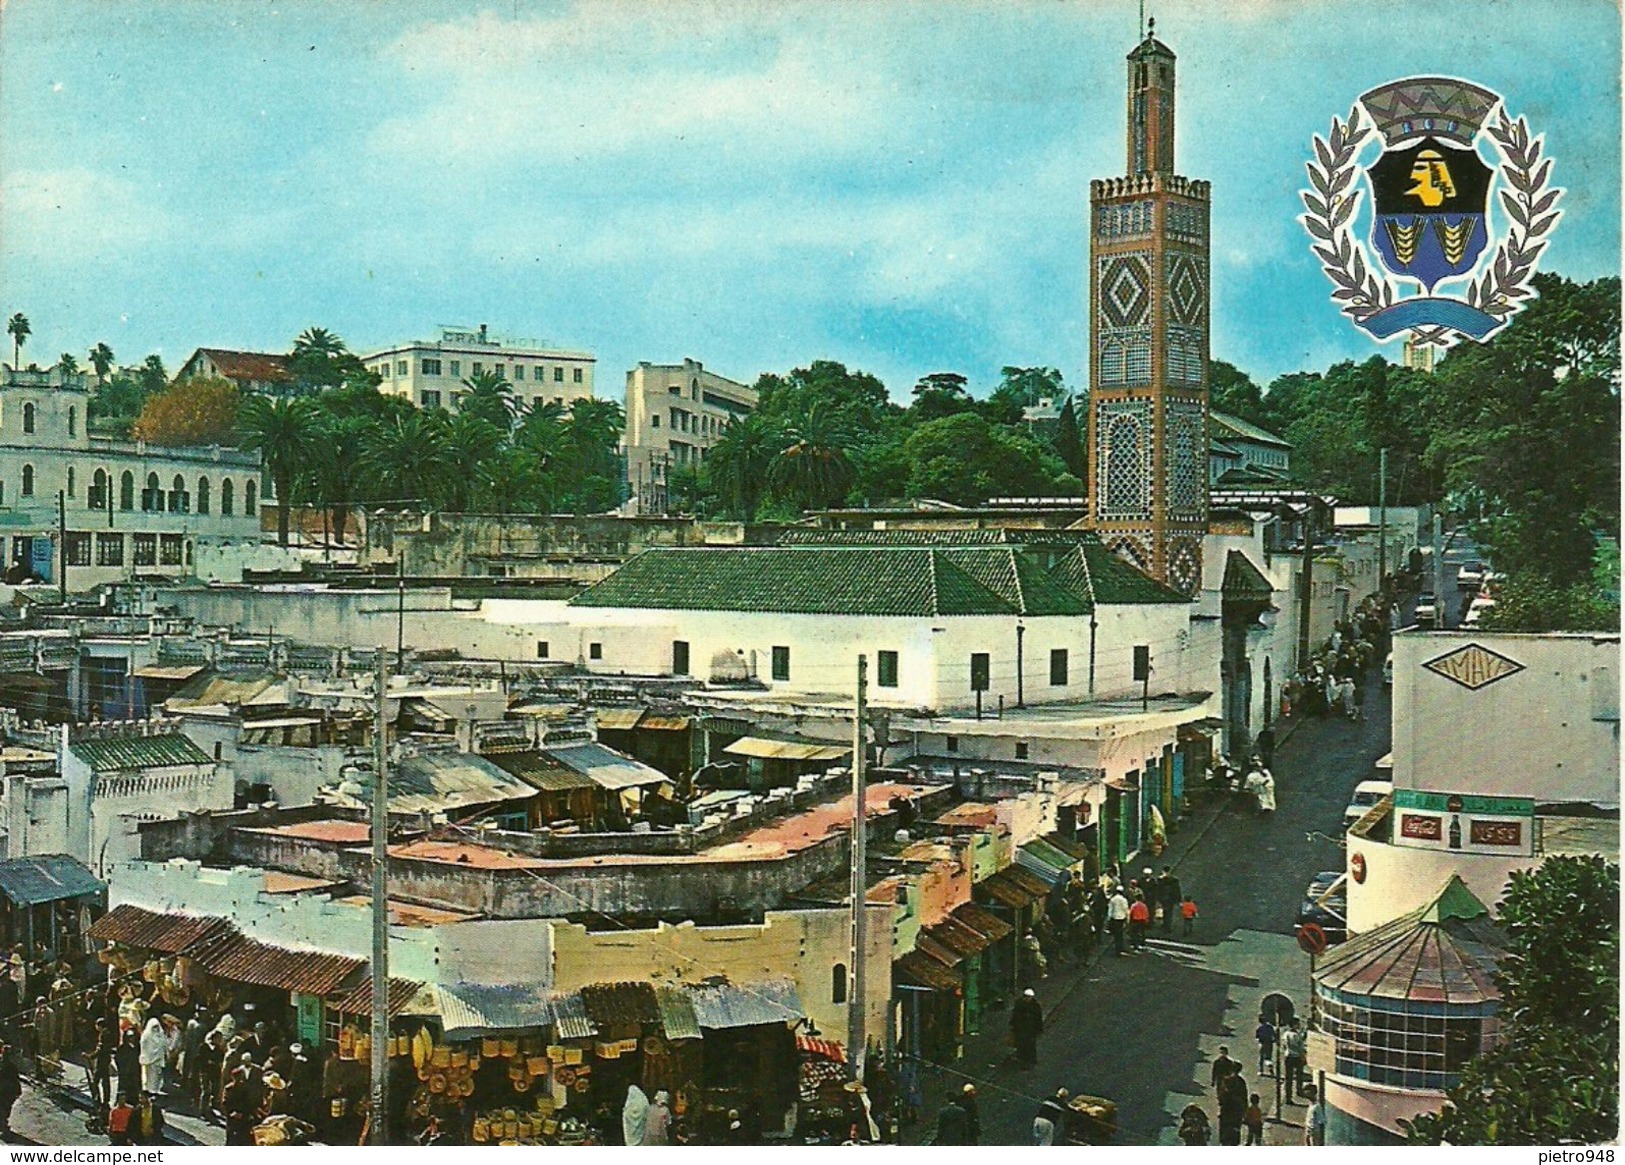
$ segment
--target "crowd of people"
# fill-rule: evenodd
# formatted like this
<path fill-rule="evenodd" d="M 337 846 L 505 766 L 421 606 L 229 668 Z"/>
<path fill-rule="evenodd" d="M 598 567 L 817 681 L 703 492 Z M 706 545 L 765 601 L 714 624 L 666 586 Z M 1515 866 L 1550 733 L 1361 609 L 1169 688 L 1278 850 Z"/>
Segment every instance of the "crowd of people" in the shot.
<path fill-rule="evenodd" d="M 1395 608 L 1387 599 L 1374 595 L 1363 598 L 1349 617 L 1336 623 L 1331 635 L 1283 686 L 1282 694 L 1282 715 L 1335 716 L 1361 721 L 1372 670 L 1385 656 Z"/>

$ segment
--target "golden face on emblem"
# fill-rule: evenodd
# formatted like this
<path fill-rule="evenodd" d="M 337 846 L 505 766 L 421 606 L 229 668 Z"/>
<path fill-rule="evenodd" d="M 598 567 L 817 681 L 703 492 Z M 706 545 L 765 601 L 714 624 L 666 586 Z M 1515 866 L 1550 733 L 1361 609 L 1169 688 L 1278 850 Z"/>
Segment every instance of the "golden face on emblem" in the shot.
<path fill-rule="evenodd" d="M 1456 191 L 1446 162 L 1437 151 L 1429 149 L 1421 151 L 1413 163 L 1410 176 L 1416 184 L 1404 193 L 1417 197 L 1427 209 L 1437 208 L 1448 198 L 1454 197 Z"/>

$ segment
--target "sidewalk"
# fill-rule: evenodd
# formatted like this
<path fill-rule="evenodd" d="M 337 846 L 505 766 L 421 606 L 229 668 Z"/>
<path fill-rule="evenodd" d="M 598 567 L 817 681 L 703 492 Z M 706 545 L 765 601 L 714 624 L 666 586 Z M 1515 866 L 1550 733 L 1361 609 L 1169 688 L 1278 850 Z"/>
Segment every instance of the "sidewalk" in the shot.
<path fill-rule="evenodd" d="M 951 1094 L 958 1093 L 966 1082 L 976 1085 L 985 1131 L 990 1125 L 989 1105 L 1016 1104 L 1029 1115 L 1048 1094 L 1055 1066 L 1043 1055 L 1044 1041 L 1053 1041 L 1050 1031 L 1040 1040 L 1040 1067 L 1035 1075 L 1015 1066 L 1007 1037 L 1008 1007 L 983 1011 L 980 1032 L 963 1036 L 963 1057 L 950 1064 L 921 1066 L 921 1091 L 924 1099 L 919 1122 L 902 1127 L 899 1139 L 902 1144 L 926 1144 L 935 1136 L 936 1115 Z M 1154 860 L 1146 856 L 1141 864 L 1172 868 L 1177 874 L 1181 862 L 1233 804 L 1230 795 L 1198 791 L 1188 813 L 1181 818 L 1162 855 Z M 1050 974 L 1034 987 L 1047 1017 L 1052 1016 L 1088 982 L 1091 972 L 1112 947 L 1109 937 L 1101 936 L 1080 963 L 1073 955 L 1067 962 L 1051 962 Z M 1159 946 L 1178 946 L 1160 938 L 1160 929 L 1153 927 L 1152 941 Z M 984 1131 L 983 1144 L 995 1143 Z"/>
<path fill-rule="evenodd" d="M 106 1143 L 106 1135 L 93 1135 L 86 1130 L 85 1121 L 94 1108 L 94 1100 L 84 1088 L 73 1083 L 76 1079 L 83 1081 L 80 1065 L 68 1063 L 66 1082 L 43 1086 L 25 1078 L 22 1094 L 13 1110 L 11 1123 L 14 1135 L 11 1144 L 68 1145 L 92 1145 Z M 220 1146 L 224 1144 L 224 1130 L 184 1111 L 165 1111 L 165 1140 L 171 1144 L 185 1146 Z"/>

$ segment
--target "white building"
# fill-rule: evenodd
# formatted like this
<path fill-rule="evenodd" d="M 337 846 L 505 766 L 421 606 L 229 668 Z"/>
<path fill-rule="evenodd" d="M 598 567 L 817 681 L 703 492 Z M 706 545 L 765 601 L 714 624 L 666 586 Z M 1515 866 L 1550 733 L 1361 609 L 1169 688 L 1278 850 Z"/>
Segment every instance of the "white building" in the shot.
<path fill-rule="evenodd" d="M 1285 481 L 1290 473 L 1291 443 L 1277 435 L 1231 414 L 1210 410 L 1209 415 L 1209 464 L 1210 486 L 1234 487 Z"/>
<path fill-rule="evenodd" d="M 177 578 L 194 576 L 198 545 L 245 545 L 259 542 L 259 506 L 272 500 L 262 488 L 258 456 L 220 447 L 164 447 L 107 438 L 88 432 L 88 377 L 59 370 L 21 371 L 5 367 L 0 382 L 0 531 L 7 569 L 57 582 L 62 559 L 58 525 L 65 519 L 68 585 L 71 592 L 149 576 Z"/>
<path fill-rule="evenodd" d="M 1455 873 L 1480 900 L 1495 905 L 1512 870 L 1533 867 L 1549 854 L 1617 852 L 1620 769 L 1618 634 L 1552 634 L 1405 632 L 1394 636 L 1394 799 L 1379 806 L 1352 830 L 1347 860 L 1349 930 L 1362 933 L 1424 904 Z"/>
<path fill-rule="evenodd" d="M 531 341 L 496 337 L 482 324 L 477 329 L 443 328 L 438 340 L 415 340 L 374 351 L 361 357 L 366 367 L 380 377 L 380 393 L 403 397 L 424 408 L 443 408 L 454 412 L 466 380 L 481 373 L 496 373 L 510 384 L 516 402 L 528 407 L 553 403 L 568 409 L 575 401 L 593 397 L 595 357 L 589 352 L 560 348 Z"/>
<path fill-rule="evenodd" d="M 702 462 L 733 421 L 750 413 L 759 401 L 755 389 L 706 370 L 700 362 L 687 358 L 679 365 L 655 365 L 644 361 L 627 373 L 625 450 L 631 497 L 639 513 L 662 513 L 668 508 L 667 478 L 670 468 Z"/>
<path fill-rule="evenodd" d="M 6 774 L 4 784 L 3 813 L 8 858 L 39 854 L 68 854 L 104 877 L 108 869 L 139 854 L 138 822 L 173 817 L 188 811 L 230 809 L 233 805 L 232 776 L 181 734 L 131 722 L 75 732 L 63 726 L 57 753 L 58 774 Z"/>

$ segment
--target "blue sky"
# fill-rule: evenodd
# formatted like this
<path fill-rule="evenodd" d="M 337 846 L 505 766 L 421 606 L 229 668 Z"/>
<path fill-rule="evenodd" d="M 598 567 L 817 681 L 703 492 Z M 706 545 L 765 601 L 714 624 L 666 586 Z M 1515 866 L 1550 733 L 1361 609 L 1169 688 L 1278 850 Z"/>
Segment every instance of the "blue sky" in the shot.
<path fill-rule="evenodd" d="M 601 395 L 618 396 L 627 367 L 691 356 L 738 380 L 828 357 L 874 372 L 902 399 L 920 374 L 955 369 L 985 393 L 1004 364 L 1058 366 L 1075 387 L 1085 383 L 1088 180 L 1124 170 L 1124 56 L 1136 41 L 1136 0 L 566 3 L 284 2 L 9 0 L 0 8 L 0 313 L 25 312 L 34 326 L 24 363 L 108 341 L 125 363 L 157 350 L 173 370 L 197 345 L 284 351 L 304 326 L 323 324 L 361 350 L 432 334 L 437 324 L 475 324 L 596 352 Z M 1583 280 L 1620 271 L 1620 13 L 1611 0 L 1185 0 L 1147 5 L 1179 61 L 1178 170 L 1214 183 L 1213 353 L 1260 379 L 1378 351 L 1338 316 L 1296 218 L 1310 140 L 1372 85 L 1421 73 L 1465 76 L 1497 91 L 1546 138 L 1567 209 L 1543 266 Z"/>

